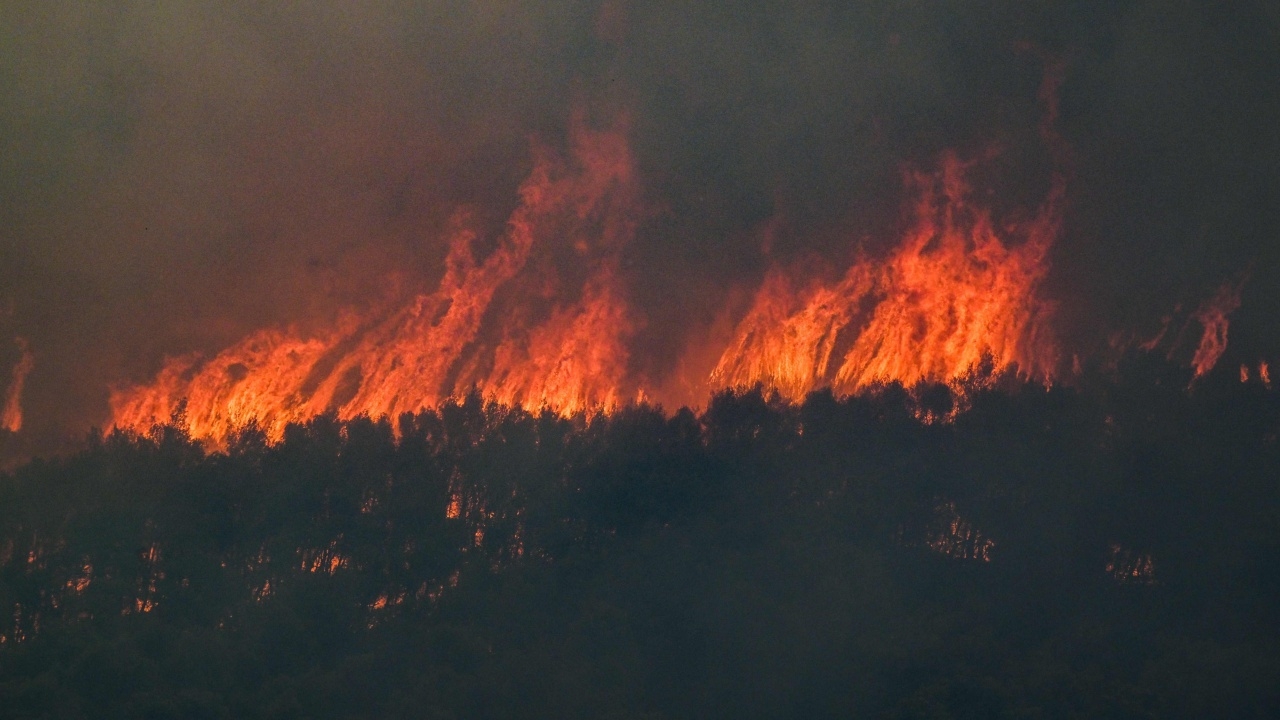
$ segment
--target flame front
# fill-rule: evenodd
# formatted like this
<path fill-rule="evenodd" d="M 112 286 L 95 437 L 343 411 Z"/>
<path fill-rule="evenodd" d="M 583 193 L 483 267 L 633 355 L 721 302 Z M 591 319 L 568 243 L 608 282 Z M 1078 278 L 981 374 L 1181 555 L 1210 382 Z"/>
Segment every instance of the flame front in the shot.
<path fill-rule="evenodd" d="M 489 399 L 568 414 L 616 405 L 627 382 L 627 340 L 633 325 L 617 284 L 616 253 L 630 241 L 639 211 L 630 151 L 623 132 L 589 130 L 579 121 L 574 124 L 571 161 L 564 161 L 545 148 L 537 150 L 533 171 L 520 188 L 520 200 L 495 248 L 482 259 L 476 257 L 477 234 L 461 229 L 452 239 L 439 288 L 387 313 L 345 314 L 330 331 L 309 337 L 278 329 L 260 330 L 206 362 L 194 355 L 170 360 L 152 383 L 112 393 L 113 424 L 141 430 L 182 413 L 191 434 L 219 442 L 250 421 L 257 421 L 273 440 L 282 436 L 285 426 L 333 409 L 343 420 L 361 415 L 398 417 L 477 389 Z M 545 282 L 550 261 L 538 254 L 539 248 L 572 252 L 575 264 L 588 268 L 581 287 Z M 503 304 L 494 300 L 503 293 L 511 297 Z"/>
<path fill-rule="evenodd" d="M 920 194 L 913 228 L 885 261 L 859 260 L 833 285 L 810 283 L 797 289 L 784 274 L 775 271 L 767 279 L 711 376 L 716 387 L 744 388 L 759 384 L 795 401 L 813 390 L 828 386 L 845 395 L 882 383 L 897 382 L 909 387 L 928 382 L 956 384 L 987 365 L 994 374 L 1013 370 L 1024 376 L 1050 380 L 1059 355 L 1048 330 L 1052 306 L 1040 298 L 1037 290 L 1047 271 L 1046 255 L 1058 231 L 1062 188 L 1057 182 L 1035 218 L 1004 233 L 1018 243 L 1003 241 L 987 212 L 969 204 L 963 165 L 955 156 L 946 156 L 938 174 L 915 174 L 912 179 Z"/>
<path fill-rule="evenodd" d="M 454 233 L 439 287 L 395 309 L 343 315 L 329 331 L 306 337 L 289 330 L 261 330 L 209 360 L 191 356 L 170 360 L 152 383 L 112 394 L 113 424 L 141 430 L 182 413 L 191 434 L 221 443 L 240 426 L 254 420 L 275 440 L 287 425 L 332 410 L 343 420 L 361 415 L 398 417 L 477 390 L 491 401 L 566 414 L 609 410 L 631 398 L 646 397 L 645 386 L 630 368 L 630 344 L 638 325 L 622 291 L 619 254 L 635 234 L 641 209 L 631 155 L 623 133 L 590 131 L 577 122 L 569 162 L 541 148 L 504 233 L 485 257 L 477 257 L 478 236 L 465 228 Z M 1057 232 L 1062 189 L 1058 182 L 1032 220 L 998 230 L 987 211 L 971 205 L 962 162 L 948 154 L 937 173 L 916 173 L 909 178 L 918 195 L 912 228 L 885 260 L 858 260 L 834 284 L 798 281 L 778 269 L 769 273 L 706 382 L 705 389 L 765 386 L 794 401 L 823 386 L 847 395 L 884 382 L 957 384 L 982 368 L 1049 381 L 1058 356 L 1048 328 L 1052 307 L 1037 295 L 1047 270 L 1046 255 Z M 570 255 L 569 268 L 556 266 L 556 253 Z"/>
<path fill-rule="evenodd" d="M 1218 292 L 1194 315 L 1203 327 L 1203 333 L 1192 360 L 1195 380 L 1209 374 L 1227 348 L 1229 322 L 1229 315 L 1240 307 L 1241 301 L 1241 286 L 1228 283 L 1221 287 Z M 1259 370 L 1269 387 L 1269 374 L 1265 366 Z"/>
<path fill-rule="evenodd" d="M 24 420 L 21 402 L 27 377 L 34 367 L 34 358 L 24 337 L 15 339 L 21 354 L 20 358 L 12 369 L 11 378 L 5 397 L 3 408 L 0 408 L 0 427 L 11 432 L 17 432 L 21 430 Z"/>

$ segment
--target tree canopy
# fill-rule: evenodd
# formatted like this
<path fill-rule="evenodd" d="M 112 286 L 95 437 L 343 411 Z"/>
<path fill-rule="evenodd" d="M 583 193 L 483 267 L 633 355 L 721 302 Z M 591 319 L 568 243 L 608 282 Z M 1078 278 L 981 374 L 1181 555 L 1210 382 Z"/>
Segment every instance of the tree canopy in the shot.
<path fill-rule="evenodd" d="M 279 444 L 248 426 L 225 449 L 207 449 L 184 433 L 180 416 L 142 436 L 113 432 L 64 457 L 33 461 L 0 478 L 0 708 L 14 718 L 1023 718 L 1274 717 L 1280 713 L 1280 448 L 1280 397 L 1257 384 L 1209 382 L 1192 388 L 1151 365 L 1130 363 L 1113 376 L 1067 388 L 1017 384 L 971 391 L 954 421 L 925 423 L 917 418 L 945 397 L 890 387 L 844 400 L 820 392 L 793 406 L 756 392 L 718 395 L 702 413 L 634 406 L 609 415 L 569 418 L 485 404 L 476 396 L 392 421 L 322 417 L 288 428 Z"/>

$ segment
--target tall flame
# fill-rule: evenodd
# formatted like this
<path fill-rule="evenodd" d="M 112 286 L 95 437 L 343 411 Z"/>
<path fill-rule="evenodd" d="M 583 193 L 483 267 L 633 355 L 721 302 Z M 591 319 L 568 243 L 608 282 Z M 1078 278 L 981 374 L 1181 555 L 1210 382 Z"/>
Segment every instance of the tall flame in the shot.
<path fill-rule="evenodd" d="M 970 204 L 964 164 L 953 155 L 946 155 L 937 174 L 915 173 L 911 179 L 919 192 L 914 224 L 900 245 L 882 263 L 861 258 L 833 285 L 811 283 L 796 289 L 783 273 L 771 272 L 713 372 L 712 384 L 719 387 L 748 387 L 760 384 L 794 401 L 823 386 L 845 395 L 880 383 L 897 382 L 910 387 L 925 382 L 956 383 L 986 366 L 995 373 L 1013 370 L 1024 376 L 1050 380 L 1059 355 L 1047 329 L 1052 307 L 1037 294 L 1047 271 L 1046 255 L 1058 231 L 1062 186 L 1057 182 L 1033 221 L 1005 229 L 1005 235 L 1018 243 L 1003 241 L 988 212 Z"/>
<path fill-rule="evenodd" d="M 568 414 L 599 408 L 611 409 L 620 403 L 619 390 L 626 376 L 628 351 L 623 338 L 633 330 L 626 307 L 615 292 L 613 271 L 605 269 L 587 283 L 581 303 L 575 307 L 558 309 L 547 322 L 522 337 L 514 333 L 496 349 L 493 370 L 480 386 L 499 403 L 529 407 L 549 407 Z"/>
<path fill-rule="evenodd" d="M 521 202 L 494 248 L 481 258 L 477 233 L 463 229 L 454 234 L 438 288 L 390 311 L 344 314 L 329 331 L 305 337 L 293 330 L 263 329 L 208 360 L 193 356 L 171 359 L 150 384 L 112 393 L 113 424 L 141 429 L 181 414 L 193 435 L 220 441 L 248 422 L 257 421 L 272 438 L 280 438 L 286 425 L 331 410 L 344 419 L 362 414 L 397 417 L 476 390 L 495 402 L 569 414 L 609 409 L 645 391 L 629 369 L 629 344 L 637 325 L 620 290 L 618 251 L 635 236 L 639 197 L 629 148 L 622 132 L 594 132 L 575 122 L 571 162 L 539 148 L 532 173 L 520 189 Z M 1047 329 L 1052 307 L 1037 296 L 1050 246 L 1056 236 L 1062 189 L 1058 182 L 1033 220 L 997 229 L 988 212 L 971 204 L 962 161 L 948 154 L 937 173 L 915 173 L 908 178 L 919 194 L 913 226 L 885 260 L 859 259 L 835 283 L 797 282 L 778 269 L 769 274 L 708 379 L 709 388 L 740 388 L 762 384 L 795 401 L 824 385 L 847 395 L 882 382 L 956 384 L 982 368 L 1050 380 L 1058 354 Z M 558 273 L 554 253 L 572 253 L 571 269 Z"/>
<path fill-rule="evenodd" d="M 0 427 L 11 432 L 17 432 L 21 430 L 24 421 L 21 400 L 27 377 L 34 367 L 34 359 L 26 339 L 19 337 L 14 340 L 21 353 L 19 361 L 14 365 L 11 374 L 11 378 L 0 418 Z"/>
<path fill-rule="evenodd" d="M 273 438 L 280 438 L 286 425 L 332 409 L 343 419 L 365 414 L 394 416 L 427 408 L 476 388 L 490 399 L 568 414 L 616 405 L 627 380 L 627 339 L 634 327 L 616 281 L 616 254 L 634 236 L 638 199 L 630 150 L 622 131 L 592 131 L 578 118 L 572 133 L 572 159 L 566 162 L 544 147 L 536 150 L 533 170 L 520 189 L 520 200 L 495 248 L 483 258 L 476 258 L 477 234 L 465 229 L 453 236 L 439 287 L 386 314 L 347 312 L 330 331 L 305 338 L 293 330 L 261 330 L 207 361 L 193 355 L 169 360 L 152 383 L 112 393 L 111 403 L 114 425 L 141 429 L 183 413 L 191 434 L 219 441 L 253 419 Z M 555 276 L 553 262 L 544 257 L 564 245 L 574 256 L 573 264 L 587 268 L 586 280 L 576 289 L 571 282 L 548 283 Z"/>
<path fill-rule="evenodd" d="M 1220 288 L 1217 293 L 1196 312 L 1195 317 L 1203 327 L 1203 333 L 1192 360 L 1195 379 L 1201 378 L 1212 370 L 1226 349 L 1228 337 L 1229 321 L 1227 317 L 1241 305 L 1241 287 L 1235 284 L 1227 283 Z"/>

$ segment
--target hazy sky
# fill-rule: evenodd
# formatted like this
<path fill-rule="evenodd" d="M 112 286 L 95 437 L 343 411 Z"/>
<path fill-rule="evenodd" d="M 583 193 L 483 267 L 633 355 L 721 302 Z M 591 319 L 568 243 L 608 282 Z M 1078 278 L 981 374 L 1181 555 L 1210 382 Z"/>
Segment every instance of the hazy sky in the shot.
<path fill-rule="evenodd" d="M 1241 352 L 1280 357 L 1280 82 L 1280 11 L 1268 2 L 826 2 L 361 2 L 102 2 L 48 1 L 0 4 L 0 365 L 8 369 L 21 354 L 10 337 L 27 337 L 35 359 L 25 401 L 31 432 L 51 436 L 103 421 L 109 386 L 148 378 L 166 354 L 216 350 L 264 324 L 325 322 L 338 309 L 382 292 L 390 277 L 430 284 L 445 254 L 440 229 L 457 207 L 470 206 L 484 226 L 497 230 L 518 199 L 514 191 L 530 166 L 530 139 L 562 144 L 571 109 L 580 106 L 598 120 L 627 116 L 650 215 L 625 258 L 628 292 L 646 324 L 646 364 L 668 364 L 698 324 L 710 321 L 734 293 L 752 289 L 768 266 L 816 257 L 839 266 L 859 248 L 891 244 L 902 217 L 904 167 L 926 167 L 947 147 L 969 154 L 1000 150 L 984 182 L 997 211 L 1035 208 L 1054 168 L 1037 128 L 1044 111 L 1036 96 L 1049 60 L 1065 67 L 1058 129 L 1069 147 L 1066 225 L 1054 253 L 1049 291 L 1062 303 L 1061 332 L 1084 352 L 1116 329 L 1158 325 L 1159 315 L 1205 299 L 1221 282 L 1249 274 L 1231 340 Z"/>

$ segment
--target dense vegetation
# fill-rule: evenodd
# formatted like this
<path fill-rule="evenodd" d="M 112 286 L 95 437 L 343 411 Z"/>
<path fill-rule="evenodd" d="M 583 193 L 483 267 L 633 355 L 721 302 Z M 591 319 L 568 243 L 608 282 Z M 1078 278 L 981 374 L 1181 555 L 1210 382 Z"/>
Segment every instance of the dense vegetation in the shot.
<path fill-rule="evenodd" d="M 250 427 L 224 451 L 207 451 L 172 424 L 143 437 L 114 433 L 67 457 L 32 462 L 0 479 L 0 710 L 3 717 L 182 718 L 1107 718 L 1280 717 L 1280 397 L 1257 384 L 1209 383 L 1186 392 L 1187 378 L 1145 365 L 1072 389 L 1017 386 L 978 392 L 953 424 L 921 424 L 916 414 L 947 411 L 945 392 L 911 398 L 898 388 L 844 401 L 819 393 L 797 408 L 770 401 L 759 393 L 719 396 L 701 416 L 638 407 L 594 419 L 565 420 L 466 401 L 396 422 L 317 418 L 273 445 Z"/>

